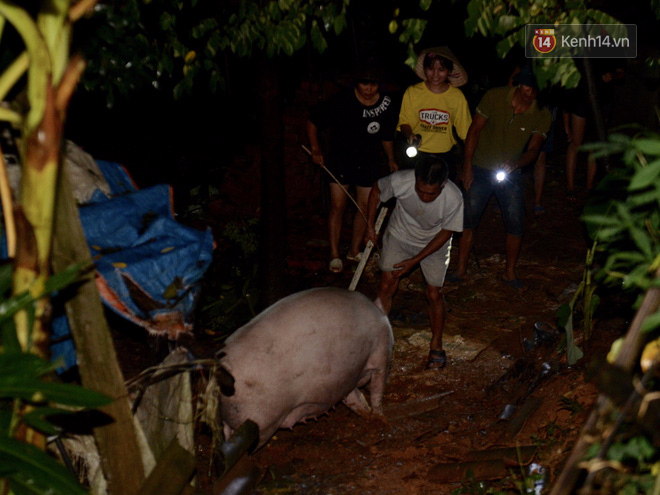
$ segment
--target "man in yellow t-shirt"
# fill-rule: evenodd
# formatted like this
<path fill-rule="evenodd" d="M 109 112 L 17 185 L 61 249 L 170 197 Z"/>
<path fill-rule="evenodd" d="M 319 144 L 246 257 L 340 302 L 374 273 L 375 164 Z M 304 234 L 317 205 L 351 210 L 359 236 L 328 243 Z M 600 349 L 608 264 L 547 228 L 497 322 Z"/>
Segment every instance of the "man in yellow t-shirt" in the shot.
<path fill-rule="evenodd" d="M 449 180 L 456 180 L 456 163 L 454 147 L 457 143 L 454 133 L 454 128 L 460 140 L 465 140 L 472 119 L 467 101 L 461 91 L 457 87 L 467 82 L 467 74 L 447 47 L 439 47 L 426 50 L 420 54 L 416 71 L 423 81 L 408 88 L 403 96 L 397 129 L 402 133 L 408 143 L 416 146 L 421 157 L 428 154 L 438 155 L 449 163 Z M 404 164 L 402 168 L 413 168 L 416 163 L 416 159 Z"/>

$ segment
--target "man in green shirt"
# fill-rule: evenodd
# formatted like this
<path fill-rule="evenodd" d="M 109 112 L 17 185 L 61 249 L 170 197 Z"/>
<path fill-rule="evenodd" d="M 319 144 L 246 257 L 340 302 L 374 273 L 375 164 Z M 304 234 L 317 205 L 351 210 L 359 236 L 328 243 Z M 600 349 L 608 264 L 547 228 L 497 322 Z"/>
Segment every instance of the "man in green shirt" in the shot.
<path fill-rule="evenodd" d="M 521 248 L 524 229 L 524 200 L 521 168 L 535 161 L 551 124 L 551 113 L 546 109 L 540 108 L 536 101 L 538 91 L 532 70 L 529 65 L 521 70 L 514 80 L 515 87 L 494 88 L 485 94 L 477 107 L 465 142 L 464 165 L 462 178 L 465 194 L 464 230 L 459 247 L 458 269 L 448 280 L 458 281 L 466 276 L 469 256 L 473 243 L 473 229 L 476 228 L 492 194 L 496 194 L 506 230 L 506 265 L 502 280 L 515 289 L 521 289 L 525 286 L 517 276 L 515 269 Z M 495 176 L 499 171 L 504 173 L 499 179 Z"/>

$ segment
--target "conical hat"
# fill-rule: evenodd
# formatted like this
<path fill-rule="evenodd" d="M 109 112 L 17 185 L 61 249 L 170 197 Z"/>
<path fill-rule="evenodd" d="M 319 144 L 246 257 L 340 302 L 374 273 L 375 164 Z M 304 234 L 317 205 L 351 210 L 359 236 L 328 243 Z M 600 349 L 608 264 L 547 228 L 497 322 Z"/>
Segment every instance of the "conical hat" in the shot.
<path fill-rule="evenodd" d="M 455 87 L 460 87 L 467 83 L 468 79 L 467 73 L 458 61 L 458 60 L 447 46 L 429 48 L 422 51 L 418 57 L 415 72 L 422 80 L 427 80 L 424 71 L 424 59 L 427 53 L 431 52 L 441 56 L 452 61 L 454 65 L 453 70 L 448 79 L 451 85 Z"/>

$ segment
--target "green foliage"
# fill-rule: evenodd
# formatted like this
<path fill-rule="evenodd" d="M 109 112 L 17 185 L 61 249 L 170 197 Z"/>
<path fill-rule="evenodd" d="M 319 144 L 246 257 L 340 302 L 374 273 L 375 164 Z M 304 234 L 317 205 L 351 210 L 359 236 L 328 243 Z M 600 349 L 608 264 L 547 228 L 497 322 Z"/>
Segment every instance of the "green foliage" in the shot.
<path fill-rule="evenodd" d="M 561 409 L 570 411 L 571 415 L 572 416 L 584 410 L 583 406 L 576 400 L 566 396 L 562 396 L 560 400 L 561 404 L 560 410 Z"/>
<path fill-rule="evenodd" d="M 211 327 L 211 332 L 224 335 L 232 332 L 257 314 L 255 308 L 258 301 L 257 278 L 257 256 L 259 247 L 258 236 L 258 219 L 251 219 L 246 221 L 238 220 L 229 223 L 225 228 L 222 235 L 221 258 L 227 261 L 222 264 L 218 278 L 223 283 L 212 293 L 219 294 L 215 299 L 207 301 L 202 310 L 202 318 L 209 321 L 206 325 Z"/>
<path fill-rule="evenodd" d="M 78 483 L 71 473 L 44 452 L 34 446 L 3 436 L 0 440 L 0 472 L 8 479 L 11 490 L 17 495 L 27 494 L 36 495 L 81 495 L 87 493 Z"/>
<path fill-rule="evenodd" d="M 105 3 L 95 10 L 95 16 L 87 32 L 80 36 L 81 46 L 91 64 L 83 79 L 83 86 L 89 90 L 101 90 L 109 95 L 108 104 L 112 105 L 117 94 L 124 95 L 140 87 L 171 87 L 175 99 L 191 94 L 196 84 L 205 83 L 211 92 L 224 88 L 226 56 L 251 57 L 256 54 L 264 54 L 270 58 L 282 55 L 291 56 L 309 42 L 321 54 L 327 49 L 328 39 L 341 33 L 347 26 L 346 15 L 350 0 L 273 0 L 266 2 L 243 0 L 239 2 L 203 2 L 179 0 L 125 0 L 121 2 Z"/>
<path fill-rule="evenodd" d="M 646 290 L 660 284 L 657 274 L 660 264 L 660 135 L 644 131 L 631 136 L 621 133 L 612 133 L 606 142 L 587 144 L 582 149 L 592 152 L 596 159 L 610 154 L 621 159 L 621 166 L 610 172 L 598 187 L 596 198 L 585 209 L 583 219 L 594 242 L 592 249 L 588 251 L 582 280 L 570 303 L 562 305 L 557 312 L 558 325 L 566 330 L 568 363 L 573 364 L 582 357 L 583 353 L 573 342 L 573 322 L 574 312 L 582 315 L 584 344 L 589 342 L 593 323 L 593 316 L 600 301 L 595 293 L 596 287 L 592 280 L 595 255 L 605 253 L 605 261 L 594 277 L 605 285 L 616 285 L 641 297 Z M 642 326 L 642 331 L 647 332 L 660 327 L 660 311 L 648 316 Z"/>
<path fill-rule="evenodd" d="M 644 436 L 635 436 L 627 441 L 626 443 L 616 443 L 611 446 L 607 453 L 607 459 L 622 462 L 628 460 L 632 460 L 641 463 L 651 461 L 654 456 L 656 451 L 649 439 Z"/>
<path fill-rule="evenodd" d="M 588 0 L 577 0 L 562 2 L 555 0 L 505 0 L 501 1 L 485 0 L 470 0 L 467 8 L 468 18 L 465 22 L 465 35 L 472 36 L 478 33 L 485 37 L 494 38 L 497 42 L 496 46 L 498 55 L 503 58 L 517 45 L 524 50 L 526 45 L 525 28 L 526 24 L 574 24 L 578 30 L 577 24 L 621 24 L 617 20 L 599 10 L 590 8 Z M 568 48 L 557 46 L 553 52 L 554 57 L 533 59 L 535 73 L 540 89 L 550 85 L 558 85 L 569 88 L 576 88 L 581 78 Z"/>
<path fill-rule="evenodd" d="M 599 298 L 595 293 L 597 287 L 592 281 L 594 258 L 597 243 L 595 241 L 593 247 L 587 251 L 585 266 L 583 272 L 583 278 L 570 302 L 560 306 L 557 312 L 557 318 L 559 327 L 564 328 L 566 335 L 566 345 L 567 361 L 569 365 L 573 365 L 584 356 L 583 352 L 574 342 L 574 315 L 578 314 L 582 316 L 583 339 L 586 345 L 588 345 L 591 335 L 593 323 L 593 316 L 600 302 Z"/>
<path fill-rule="evenodd" d="M 611 172 L 598 188 L 603 199 L 585 209 L 584 220 L 591 235 L 598 238 L 600 250 L 608 254 L 599 275 L 605 284 L 619 286 L 638 295 L 660 283 L 657 276 L 660 262 L 660 135 L 644 131 L 631 136 L 621 133 L 611 134 L 607 142 L 586 145 L 585 149 L 592 151 L 596 156 L 613 155 L 620 158 L 622 166 Z M 644 326 L 645 332 L 657 328 L 660 321 L 656 312 Z"/>
<path fill-rule="evenodd" d="M 31 308 L 39 298 L 45 297 L 68 286 L 82 275 L 83 266 L 75 265 L 49 278 L 43 293 L 36 295 L 26 293 L 10 297 L 12 269 L 11 264 L 0 265 L 0 327 L 2 334 L 0 341 L 0 471 L 15 494 L 73 495 L 86 493 L 72 474 L 43 451 L 16 438 L 17 431 L 24 424 L 47 435 L 59 434 L 61 430 L 48 419 L 53 416 L 73 413 L 71 408 L 95 408 L 109 403 L 110 399 L 99 393 L 74 385 L 54 382 L 51 378 L 55 365 L 47 362 L 35 355 L 23 352 L 16 337 L 13 318 L 17 311 Z"/>
<path fill-rule="evenodd" d="M 461 481 L 461 486 L 458 488 L 451 491 L 452 495 L 470 494 L 471 495 L 505 495 L 509 493 L 508 491 L 500 490 L 499 487 L 485 482 L 476 480 L 474 477 L 474 472 L 470 469 L 467 474 L 467 479 Z"/>
<path fill-rule="evenodd" d="M 609 135 L 608 141 L 583 146 L 597 158 L 608 155 L 617 159 L 618 164 L 598 186 L 594 199 L 585 209 L 583 217 L 591 236 L 598 240 L 598 252 L 604 260 L 596 276 L 602 283 L 618 287 L 637 296 L 638 305 L 645 292 L 659 286 L 660 251 L 660 135 L 633 126 Z M 603 466 L 603 469 L 594 469 L 587 479 L 587 484 L 592 486 L 607 485 L 610 493 L 658 493 L 657 469 L 660 465 L 660 452 L 650 439 L 656 435 L 658 418 L 637 412 L 636 406 L 617 409 L 613 407 L 610 413 L 615 426 L 603 425 L 603 440 L 593 444 L 587 454 L 587 466 Z M 635 378 L 636 394 L 646 395 L 641 401 L 652 400 L 657 393 L 657 382 L 648 375 L 641 379 Z M 658 311 L 644 320 L 641 331 L 656 331 L 660 326 L 660 315 Z M 632 404 L 630 398 L 621 397 L 621 403 Z M 607 461 L 607 466 L 603 465 L 603 459 Z"/>
<path fill-rule="evenodd" d="M 607 484 L 612 487 L 608 492 L 630 495 L 655 493 L 656 476 L 654 473 L 660 465 L 658 458 L 659 453 L 646 436 L 639 435 L 620 438 L 611 443 L 604 457 L 614 469 L 610 472 L 604 473 L 602 477 L 607 480 Z M 598 455 L 602 446 L 599 441 L 590 446 L 586 454 L 587 464 L 600 462 Z"/>

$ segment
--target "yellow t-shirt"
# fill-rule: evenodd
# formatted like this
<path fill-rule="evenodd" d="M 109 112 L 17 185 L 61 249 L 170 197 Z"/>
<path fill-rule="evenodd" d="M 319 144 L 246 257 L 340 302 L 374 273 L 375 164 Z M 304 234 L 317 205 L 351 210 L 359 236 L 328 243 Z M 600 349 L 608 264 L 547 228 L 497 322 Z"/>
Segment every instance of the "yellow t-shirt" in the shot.
<path fill-rule="evenodd" d="M 408 88 L 404 94 L 400 111 L 398 125 L 398 130 L 405 124 L 410 125 L 414 134 L 419 134 L 423 137 L 420 151 L 431 153 L 443 153 L 449 151 L 456 143 L 453 131 L 454 127 L 459 138 L 464 140 L 471 123 L 472 119 L 468 104 L 461 90 L 451 86 L 444 93 L 438 94 L 434 93 L 427 88 L 425 82 L 423 81 Z"/>

